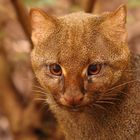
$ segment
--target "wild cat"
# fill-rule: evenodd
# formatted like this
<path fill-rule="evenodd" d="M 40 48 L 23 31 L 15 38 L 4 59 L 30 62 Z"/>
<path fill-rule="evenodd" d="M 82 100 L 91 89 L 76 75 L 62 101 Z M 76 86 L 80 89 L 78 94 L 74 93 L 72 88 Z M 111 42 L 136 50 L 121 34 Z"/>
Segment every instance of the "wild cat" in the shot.
<path fill-rule="evenodd" d="M 66 140 L 136 140 L 140 139 L 140 84 L 139 80 L 140 72 L 139 70 L 140 66 L 140 57 L 130 51 L 127 44 L 126 15 L 126 7 L 121 5 L 118 9 L 112 12 L 107 12 L 100 15 L 94 15 L 82 12 L 74 13 L 61 17 L 56 18 L 48 15 L 43 11 L 39 9 L 32 9 L 31 12 L 32 38 L 34 45 L 31 55 L 31 61 L 36 77 L 46 92 L 46 100 L 57 119 L 61 129 L 65 136 Z"/>

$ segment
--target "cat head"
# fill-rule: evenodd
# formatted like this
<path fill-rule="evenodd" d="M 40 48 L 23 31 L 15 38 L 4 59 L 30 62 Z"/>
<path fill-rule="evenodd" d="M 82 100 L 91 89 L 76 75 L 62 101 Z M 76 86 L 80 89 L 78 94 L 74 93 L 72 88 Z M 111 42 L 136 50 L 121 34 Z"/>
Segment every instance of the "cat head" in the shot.
<path fill-rule="evenodd" d="M 55 100 L 57 104 L 71 108 L 81 107 L 87 106 L 99 100 L 105 94 L 107 90 L 120 81 L 124 71 L 128 64 L 129 58 L 129 50 L 127 46 L 127 33 L 125 25 L 126 25 L 126 7 L 121 5 L 118 9 L 113 12 L 104 13 L 101 15 L 94 15 L 82 12 L 75 13 L 64 16 L 58 18 L 49 16 L 43 11 L 39 9 L 32 9 L 31 12 L 32 38 L 34 48 L 31 54 L 31 59 L 33 68 L 36 76 L 42 86 L 45 90 L 49 92 Z"/>

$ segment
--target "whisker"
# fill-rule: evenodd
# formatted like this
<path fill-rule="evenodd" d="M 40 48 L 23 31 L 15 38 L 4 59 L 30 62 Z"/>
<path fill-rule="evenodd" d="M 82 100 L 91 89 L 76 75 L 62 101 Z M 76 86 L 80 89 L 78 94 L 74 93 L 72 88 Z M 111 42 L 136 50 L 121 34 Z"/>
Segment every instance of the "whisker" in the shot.
<path fill-rule="evenodd" d="M 97 107 L 105 111 L 107 111 L 106 108 L 101 105 L 95 103 L 93 104 L 96 108 Z"/>
<path fill-rule="evenodd" d="M 43 90 L 45 90 L 45 89 L 39 86 L 34 85 L 33 87 Z"/>
<path fill-rule="evenodd" d="M 119 94 L 117 93 L 111 93 L 112 91 L 108 92 L 106 92 L 103 96 L 103 97 L 107 97 L 111 95 L 115 96 Z"/>
<path fill-rule="evenodd" d="M 109 96 L 105 97 L 104 99 L 104 96 L 102 100 L 112 100 L 115 101 L 113 100 L 120 101 L 120 99 L 111 97 Z"/>
<path fill-rule="evenodd" d="M 39 98 L 46 100 L 47 98 L 47 96 L 43 95 L 35 95 L 34 99 Z"/>
<path fill-rule="evenodd" d="M 34 101 L 46 101 L 46 99 L 40 98 L 35 98 Z"/>
<path fill-rule="evenodd" d="M 118 87 L 120 87 L 124 85 L 138 81 L 139 80 L 133 80 L 126 82 L 122 84 L 115 86 L 107 90 L 108 91 L 115 89 Z"/>
<path fill-rule="evenodd" d="M 118 95 L 118 93 L 109 93 L 112 92 L 111 90 L 110 92 L 106 92 L 103 96 L 104 97 L 113 97 Z M 128 94 L 123 91 L 117 89 L 113 89 L 123 94 L 128 97 Z"/>
<path fill-rule="evenodd" d="M 99 100 L 95 102 L 97 103 L 101 103 L 110 104 L 114 105 L 115 103 L 104 100 Z"/>
<path fill-rule="evenodd" d="M 40 91 L 36 92 L 35 91 L 34 95 L 43 96 L 45 97 L 47 94 L 46 93 L 38 92 Z"/>
<path fill-rule="evenodd" d="M 43 102 L 43 104 L 41 108 L 40 109 L 41 112 L 45 107 L 48 107 L 47 110 L 49 110 L 49 108 L 47 103 L 45 102 Z"/>
<path fill-rule="evenodd" d="M 129 95 L 123 91 L 122 91 L 118 89 L 114 89 L 116 90 L 121 93 L 122 93 L 127 96 Z"/>
<path fill-rule="evenodd" d="M 41 93 L 45 95 L 47 95 L 47 93 L 42 91 L 36 90 L 31 90 L 34 92 Z"/>

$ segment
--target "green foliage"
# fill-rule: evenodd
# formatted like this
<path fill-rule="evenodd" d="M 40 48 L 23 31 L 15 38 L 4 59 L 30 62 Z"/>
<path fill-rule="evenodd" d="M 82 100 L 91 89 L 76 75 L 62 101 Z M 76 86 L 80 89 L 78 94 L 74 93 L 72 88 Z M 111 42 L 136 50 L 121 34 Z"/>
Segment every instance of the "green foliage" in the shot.
<path fill-rule="evenodd" d="M 25 5 L 30 6 L 36 7 L 40 6 L 44 6 L 44 4 L 49 5 L 50 6 L 55 4 L 56 0 L 23 0 L 25 4 Z"/>
<path fill-rule="evenodd" d="M 128 0 L 128 6 L 133 7 L 135 8 L 140 6 L 140 0 Z"/>

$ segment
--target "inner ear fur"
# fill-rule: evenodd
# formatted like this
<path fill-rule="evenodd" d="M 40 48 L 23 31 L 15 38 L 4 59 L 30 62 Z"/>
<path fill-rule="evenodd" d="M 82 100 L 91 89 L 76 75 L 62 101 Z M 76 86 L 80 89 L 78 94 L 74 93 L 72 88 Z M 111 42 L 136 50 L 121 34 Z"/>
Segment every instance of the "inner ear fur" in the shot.
<path fill-rule="evenodd" d="M 30 18 L 32 33 L 32 40 L 34 44 L 38 43 L 38 41 L 45 37 L 49 36 L 54 30 L 56 28 L 57 24 L 57 19 L 54 17 L 48 15 L 47 13 L 40 9 L 38 9 L 34 8 L 30 10 Z"/>
<path fill-rule="evenodd" d="M 105 36 L 106 37 L 109 39 L 116 41 L 124 42 L 124 44 L 127 40 L 127 36 L 126 23 L 127 12 L 126 7 L 125 5 L 122 5 L 113 12 L 108 13 L 104 13 L 103 16 L 102 14 L 103 20 L 100 27 L 101 27 L 102 32 Z"/>

